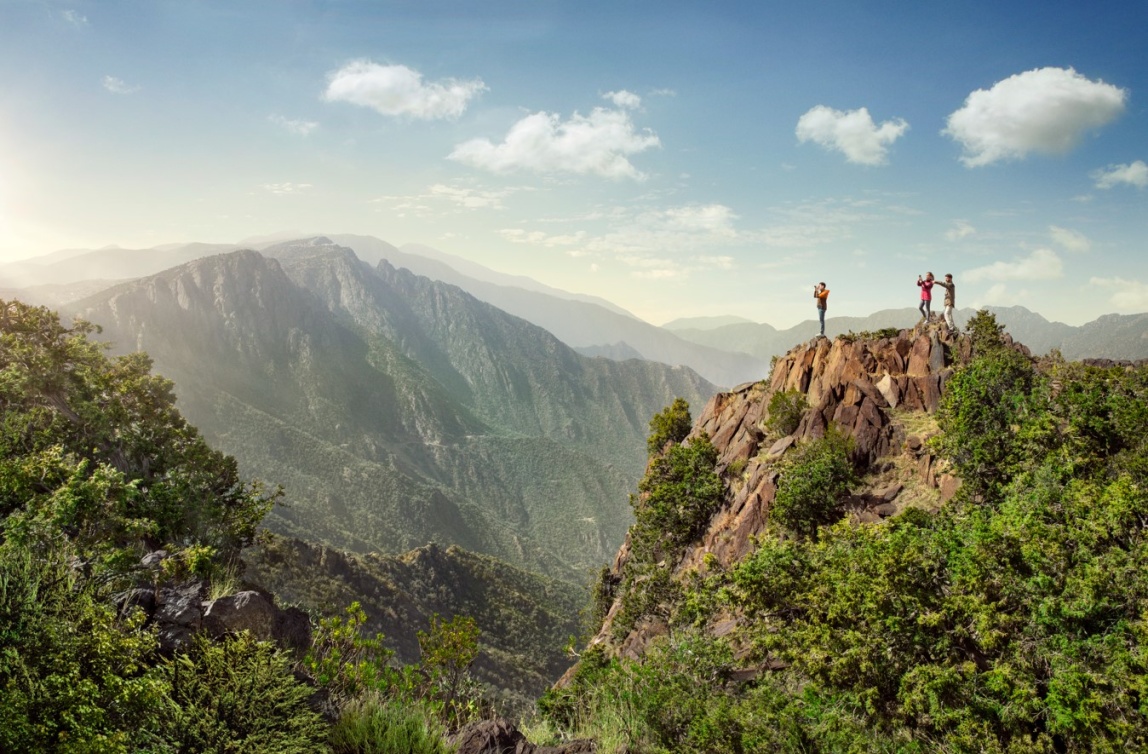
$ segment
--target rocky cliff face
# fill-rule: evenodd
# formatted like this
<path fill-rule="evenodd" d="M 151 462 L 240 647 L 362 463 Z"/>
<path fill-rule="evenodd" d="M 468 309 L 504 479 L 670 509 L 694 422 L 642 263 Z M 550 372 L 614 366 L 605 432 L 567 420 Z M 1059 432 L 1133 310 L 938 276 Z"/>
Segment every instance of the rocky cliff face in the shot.
<path fill-rule="evenodd" d="M 853 459 L 862 476 L 862 484 L 845 503 L 852 520 L 859 523 L 875 523 L 910 506 L 935 507 L 953 495 L 960 484 L 931 453 L 926 440 L 938 431 L 933 418 L 953 368 L 971 356 L 970 340 L 933 324 L 879 338 L 843 336 L 831 341 L 822 337 L 796 347 L 777 360 L 768 380 L 746 384 L 712 398 L 696 420 L 689 438 L 707 434 L 718 452 L 718 469 L 726 488 L 724 503 L 704 532 L 675 563 L 657 564 L 671 570 L 671 578 L 681 582 L 693 573 L 734 565 L 752 550 L 754 537 L 764 531 L 777 489 L 780 459 L 803 441 L 822 437 L 831 425 L 853 438 Z M 646 614 L 621 639 L 613 623 L 621 608 L 623 594 L 616 595 L 593 644 L 605 644 L 612 652 L 631 657 L 640 655 L 653 638 L 669 630 L 664 618 Z M 795 431 L 780 438 L 766 431 L 771 397 L 782 391 L 797 391 L 809 404 Z M 607 589 L 623 583 L 623 570 L 631 554 L 628 537 L 603 580 Z M 730 616 L 710 629 L 723 635 L 736 625 L 738 616 Z"/>

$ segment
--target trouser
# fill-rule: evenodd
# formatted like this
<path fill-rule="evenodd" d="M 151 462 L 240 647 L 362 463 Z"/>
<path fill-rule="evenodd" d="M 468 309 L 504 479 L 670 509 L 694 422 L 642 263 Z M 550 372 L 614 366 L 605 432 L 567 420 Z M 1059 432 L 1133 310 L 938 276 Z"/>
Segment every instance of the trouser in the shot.
<path fill-rule="evenodd" d="M 931 301 L 922 299 L 919 307 L 922 317 L 926 320 L 930 319 L 931 313 Z"/>
<path fill-rule="evenodd" d="M 826 309 L 820 308 L 818 310 L 819 315 L 820 327 L 820 334 L 824 336 L 825 328 L 825 321 Z"/>
<path fill-rule="evenodd" d="M 944 308 L 944 317 L 949 329 L 956 330 L 956 328 L 953 316 L 953 311 L 954 307 L 951 305 L 946 305 Z"/>

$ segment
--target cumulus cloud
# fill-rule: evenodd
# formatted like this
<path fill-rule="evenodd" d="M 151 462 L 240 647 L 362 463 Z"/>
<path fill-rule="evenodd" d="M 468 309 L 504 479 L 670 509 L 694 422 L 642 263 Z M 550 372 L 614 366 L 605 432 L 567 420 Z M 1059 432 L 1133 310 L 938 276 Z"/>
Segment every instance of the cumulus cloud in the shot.
<path fill-rule="evenodd" d="M 114 94 L 121 95 L 128 95 L 139 91 L 140 87 L 129 85 L 122 80 L 113 76 L 107 75 L 102 78 L 102 85 L 104 89 Z"/>
<path fill-rule="evenodd" d="M 1091 247 L 1091 242 L 1085 235 L 1077 231 L 1053 225 L 1049 227 L 1050 236 L 1054 243 L 1069 251 L 1080 253 L 1088 252 Z"/>
<path fill-rule="evenodd" d="M 968 282 L 986 281 L 997 282 L 1016 280 L 1049 280 L 1063 277 L 1063 262 L 1053 250 L 1040 248 L 1035 250 L 1027 257 L 1020 258 L 1011 262 L 999 261 L 992 264 L 967 271 L 961 276 Z"/>
<path fill-rule="evenodd" d="M 643 180 L 645 176 L 629 160 L 627 156 L 660 146 L 659 138 L 648 129 L 637 131 L 627 111 L 595 108 L 588 117 L 575 113 L 568 121 L 562 121 L 558 115 L 544 112 L 530 114 L 514 124 L 501 144 L 495 144 L 484 138 L 476 138 L 458 145 L 448 157 L 464 164 L 498 173 L 520 170 L 548 173 L 563 172 L 598 175 L 606 178 Z"/>
<path fill-rule="evenodd" d="M 1031 152 L 1061 154 L 1073 149 L 1085 132 L 1107 124 L 1123 112 L 1127 95 L 1126 90 L 1084 77 L 1071 68 L 1046 67 L 1017 74 L 996 83 L 988 90 L 979 89 L 968 95 L 963 107 L 949 115 L 943 133 L 961 144 L 966 154 L 960 160 L 968 167 L 984 166 L 1003 159 L 1023 158 Z"/>
<path fill-rule="evenodd" d="M 280 115 L 271 115 L 268 120 L 291 133 L 302 136 L 307 136 L 318 127 L 319 123 L 295 119 L 289 119 Z"/>
<path fill-rule="evenodd" d="M 641 105 L 641 100 L 640 96 L 626 90 L 621 90 L 614 92 L 609 92 L 603 95 L 603 98 L 612 102 L 615 106 L 625 109 L 638 109 Z"/>
<path fill-rule="evenodd" d="M 848 162 L 867 165 L 880 165 L 886 163 L 888 146 L 905 133 L 910 126 L 902 119 L 888 120 L 877 126 L 866 108 L 843 112 L 819 104 L 803 114 L 797 123 L 796 134 L 800 142 L 812 141 L 829 150 L 844 153 Z"/>
<path fill-rule="evenodd" d="M 1109 289 L 1111 293 L 1109 301 L 1117 310 L 1139 312 L 1148 310 L 1148 285 L 1138 281 L 1119 278 L 1107 278 L 1093 277 L 1090 281 L 1091 285 Z"/>
<path fill-rule="evenodd" d="M 1130 164 L 1118 165 L 1111 165 L 1105 169 L 1097 170 L 1091 174 L 1097 188 L 1110 189 L 1122 184 L 1131 185 L 1141 189 L 1148 187 L 1148 163 L 1138 160 Z"/>
<path fill-rule="evenodd" d="M 281 183 L 272 183 L 262 184 L 262 188 L 273 194 L 280 195 L 295 194 L 304 192 L 312 188 L 312 184 L 306 183 L 298 183 L 285 182 Z"/>
<path fill-rule="evenodd" d="M 977 229 L 968 222 L 962 220 L 954 221 L 953 227 L 948 230 L 945 235 L 946 239 L 950 241 L 957 241 L 975 234 Z"/>
<path fill-rule="evenodd" d="M 403 65 L 380 65 L 368 60 L 358 60 L 350 63 L 329 75 L 329 82 L 323 98 L 329 101 L 341 101 L 373 109 L 383 115 L 396 117 L 403 116 L 428 120 L 460 117 L 472 99 L 488 88 L 480 79 L 464 80 L 450 78 L 435 82 L 425 82 L 421 73 Z"/>

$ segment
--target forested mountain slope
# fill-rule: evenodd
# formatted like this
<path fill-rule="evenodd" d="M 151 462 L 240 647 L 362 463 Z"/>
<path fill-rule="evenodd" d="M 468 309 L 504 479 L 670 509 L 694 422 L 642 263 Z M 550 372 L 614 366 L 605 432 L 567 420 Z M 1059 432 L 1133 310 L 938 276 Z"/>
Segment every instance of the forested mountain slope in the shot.
<path fill-rule="evenodd" d="M 183 410 L 215 444 L 237 457 L 246 473 L 283 483 L 287 502 L 266 520 L 271 529 L 351 549 L 401 552 L 435 541 L 497 556 L 528 567 L 570 577 L 607 558 L 619 542 L 630 515 L 624 500 L 642 468 L 641 441 L 650 414 L 680 395 L 700 404 L 713 388 L 691 371 L 640 361 L 618 362 L 580 357 L 545 331 L 482 303 L 455 288 L 383 266 L 373 271 L 346 249 L 321 241 L 269 249 L 278 260 L 248 251 L 207 258 L 102 292 L 71 307 L 73 312 L 102 326 L 117 352 L 145 349 L 154 357 L 157 371 L 174 380 Z"/>

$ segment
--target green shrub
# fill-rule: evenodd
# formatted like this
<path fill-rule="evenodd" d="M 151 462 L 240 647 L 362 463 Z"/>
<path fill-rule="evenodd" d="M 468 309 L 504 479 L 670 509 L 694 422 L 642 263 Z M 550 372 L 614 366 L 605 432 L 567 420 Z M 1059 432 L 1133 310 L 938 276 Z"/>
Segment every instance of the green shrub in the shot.
<path fill-rule="evenodd" d="M 144 616 L 139 611 L 120 621 L 106 597 L 69 567 L 70 554 L 56 550 L 33 552 L 10 541 L 0 544 L 0 752 L 125 752 L 133 750 L 139 731 L 149 729 L 156 711 L 165 706 L 165 683 L 150 666 L 156 646 L 155 635 L 143 629 Z"/>
<path fill-rule="evenodd" d="M 682 398 L 676 398 L 672 405 L 666 407 L 660 412 L 654 415 L 649 423 L 650 433 L 647 440 L 648 455 L 653 456 L 662 452 L 668 442 L 679 443 L 691 432 L 692 424 L 688 402 Z"/>
<path fill-rule="evenodd" d="M 787 529 L 805 536 L 815 536 L 819 527 L 832 522 L 840 516 L 841 500 L 856 482 L 856 474 L 849 455 L 851 445 L 848 437 L 831 430 L 824 437 L 804 444 L 786 464 L 781 473 L 775 498 L 770 511 L 771 518 Z"/>
<path fill-rule="evenodd" d="M 454 728 L 479 718 L 482 711 L 480 688 L 467 673 L 479 654 L 479 629 L 473 618 L 459 614 L 448 621 L 436 614 L 432 616 L 429 630 L 417 633 L 420 649 L 420 669 L 427 681 L 421 695 L 422 700 L 438 713 L 443 722 Z"/>
<path fill-rule="evenodd" d="M 765 423 L 765 427 L 771 434 L 781 437 L 787 436 L 796 431 L 805 412 L 808 408 L 808 403 L 804 394 L 796 390 L 777 391 L 772 395 L 769 402 L 767 412 L 768 417 Z"/>
<path fill-rule="evenodd" d="M 370 693 L 352 700 L 344 706 L 338 719 L 331 729 L 329 741 L 333 754 L 450 754 L 451 749 L 445 743 L 446 731 L 435 714 L 417 704 L 400 702 L 377 693 Z"/>
<path fill-rule="evenodd" d="M 296 679 L 293 659 L 269 643 L 256 641 L 245 633 L 218 643 L 198 636 L 188 653 L 177 656 L 163 666 L 164 676 L 170 686 L 170 701 L 156 737 L 162 746 L 181 751 L 262 752 L 268 754 L 309 754 L 323 749 L 326 743 L 327 727 L 320 716 L 307 705 L 314 689 Z"/>
<path fill-rule="evenodd" d="M 640 496 L 631 498 L 636 521 L 631 531 L 632 549 L 636 558 L 653 563 L 663 557 L 678 555 L 683 547 L 702 533 L 724 498 L 724 487 L 716 471 L 717 452 L 707 436 L 702 435 L 683 445 L 673 445 L 666 454 L 654 459 L 647 474 L 639 484 Z"/>

